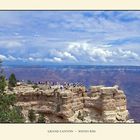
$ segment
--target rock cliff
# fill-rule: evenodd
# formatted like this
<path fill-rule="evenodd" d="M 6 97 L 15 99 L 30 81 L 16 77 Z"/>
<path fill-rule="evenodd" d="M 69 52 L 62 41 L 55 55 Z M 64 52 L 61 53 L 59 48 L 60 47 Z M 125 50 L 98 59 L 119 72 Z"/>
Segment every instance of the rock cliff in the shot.
<path fill-rule="evenodd" d="M 15 93 L 17 97 L 17 101 L 18 101 L 16 105 L 22 107 L 22 111 L 26 120 L 26 122 L 29 122 L 28 117 L 28 113 L 31 109 L 35 111 L 36 117 L 38 117 L 40 113 L 44 114 L 45 115 L 46 123 L 59 122 L 63 122 L 72 123 L 76 122 L 82 123 L 80 122 L 91 123 L 108 123 L 129 122 L 133 122 L 133 121 L 129 119 L 129 113 L 127 109 L 127 102 L 126 97 L 123 91 L 118 88 L 120 87 L 116 86 L 112 87 L 96 86 L 91 86 L 89 91 L 83 86 L 70 86 L 61 88 L 61 86 L 55 85 L 50 87 L 44 84 L 40 85 L 33 89 L 33 85 L 24 84 L 26 85 L 21 84 L 21 85 L 16 86 L 11 93 Z M 10 91 L 7 92 L 10 94 Z"/>

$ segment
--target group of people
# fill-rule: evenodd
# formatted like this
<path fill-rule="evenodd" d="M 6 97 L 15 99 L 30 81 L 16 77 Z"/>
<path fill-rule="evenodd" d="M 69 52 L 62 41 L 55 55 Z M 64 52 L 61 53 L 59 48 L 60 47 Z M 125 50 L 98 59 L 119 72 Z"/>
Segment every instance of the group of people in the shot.
<path fill-rule="evenodd" d="M 23 83 L 28 84 L 43 85 L 49 86 L 48 87 L 48 89 L 56 88 L 61 90 L 65 89 L 69 89 L 71 87 L 76 87 L 83 86 L 83 84 L 78 82 L 74 83 L 64 82 L 63 83 L 55 82 L 48 81 L 42 82 L 40 81 L 36 82 L 28 80 L 26 83 L 24 80 L 20 80 L 22 81 L 19 83 L 25 84 Z"/>

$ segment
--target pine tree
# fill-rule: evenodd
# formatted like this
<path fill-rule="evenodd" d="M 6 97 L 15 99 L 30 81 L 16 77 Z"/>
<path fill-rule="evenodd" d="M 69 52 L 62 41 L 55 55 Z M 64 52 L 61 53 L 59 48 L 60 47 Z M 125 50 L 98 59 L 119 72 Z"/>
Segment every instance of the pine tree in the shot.
<path fill-rule="evenodd" d="M 4 93 L 5 88 L 6 86 L 6 81 L 5 76 L 4 76 L 0 74 L 0 93 Z"/>
<path fill-rule="evenodd" d="M 6 94 L 0 94 L 0 123 L 22 123 L 24 122 L 24 118 L 22 112 L 21 113 L 21 108 L 16 106 L 15 107 L 16 99 L 16 95 L 14 94 L 8 94 L 10 95 Z"/>
<path fill-rule="evenodd" d="M 9 78 L 9 87 L 15 87 L 17 82 L 15 75 L 15 74 L 12 73 Z"/>
<path fill-rule="evenodd" d="M 4 93 L 4 92 L 6 85 L 6 81 L 5 77 L 3 73 L 3 69 L 1 68 L 2 64 L 2 61 L 0 59 L 0 93 Z"/>
<path fill-rule="evenodd" d="M 0 97 L 0 123 L 23 123 L 24 121 L 23 114 L 22 116 L 21 108 L 20 108 L 16 106 L 15 107 L 16 99 L 16 95 L 14 94 L 7 94 L 5 93 L 4 95 L 4 91 L 6 86 L 6 81 L 5 77 L 3 73 L 4 72 L 2 68 L 1 67 L 2 62 L 0 60 L 0 94 L 1 92 Z"/>

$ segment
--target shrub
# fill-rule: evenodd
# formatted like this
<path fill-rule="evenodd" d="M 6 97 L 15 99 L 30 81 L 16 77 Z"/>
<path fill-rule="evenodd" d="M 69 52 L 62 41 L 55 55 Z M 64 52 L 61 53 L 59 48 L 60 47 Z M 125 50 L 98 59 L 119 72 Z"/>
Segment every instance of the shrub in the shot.
<path fill-rule="evenodd" d="M 34 110 L 30 109 L 32 110 L 29 110 L 28 115 L 28 117 L 31 123 L 35 122 L 36 118 Z"/>
<path fill-rule="evenodd" d="M 38 86 L 39 85 L 35 84 L 31 87 L 34 89 L 38 88 Z"/>
<path fill-rule="evenodd" d="M 45 115 L 43 114 L 39 114 L 38 123 L 45 123 L 46 122 Z"/>
<path fill-rule="evenodd" d="M 84 121 L 84 116 L 79 110 L 77 118 L 83 121 Z"/>

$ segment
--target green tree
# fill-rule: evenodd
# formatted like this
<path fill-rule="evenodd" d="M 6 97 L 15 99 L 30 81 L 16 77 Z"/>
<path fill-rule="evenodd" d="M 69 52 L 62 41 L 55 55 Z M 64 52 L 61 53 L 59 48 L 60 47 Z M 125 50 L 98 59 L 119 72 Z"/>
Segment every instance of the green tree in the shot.
<path fill-rule="evenodd" d="M 2 61 L 0 59 L 0 93 L 4 93 L 4 92 L 6 85 L 6 81 L 5 77 L 3 73 L 3 69 L 1 68 L 2 64 Z"/>
<path fill-rule="evenodd" d="M 36 118 L 34 110 L 30 109 L 32 110 L 29 110 L 28 115 L 28 117 L 31 123 L 35 122 Z"/>
<path fill-rule="evenodd" d="M 46 122 L 45 115 L 43 114 L 39 114 L 38 123 L 45 123 Z"/>
<path fill-rule="evenodd" d="M 6 85 L 6 81 L 5 76 L 4 76 L 0 74 L 0 93 L 4 93 L 5 88 L 7 84 Z"/>
<path fill-rule="evenodd" d="M 14 73 L 12 73 L 9 78 L 9 87 L 15 87 L 17 82 L 16 78 Z"/>
<path fill-rule="evenodd" d="M 0 123 L 20 123 L 24 122 L 24 118 L 22 113 L 21 112 L 21 108 L 17 106 L 15 106 L 16 100 L 16 95 L 14 94 L 8 94 L 10 95 L 6 94 L 1 94 L 0 97 Z"/>
<path fill-rule="evenodd" d="M 38 86 L 39 85 L 35 84 L 31 87 L 34 89 L 38 88 Z"/>
<path fill-rule="evenodd" d="M 6 85 L 6 81 L 5 77 L 3 73 L 4 72 L 2 68 L 1 69 L 2 61 L 0 61 L 0 94 L 1 92 L 0 97 L 0 123 L 20 123 L 24 122 L 24 119 L 22 114 L 21 109 L 20 107 L 15 106 L 16 101 L 17 103 L 16 96 L 15 94 L 8 94 L 4 93 L 4 92 Z"/>
<path fill-rule="evenodd" d="M 13 106 L 12 110 L 10 110 L 9 114 L 10 122 L 13 123 L 23 123 L 24 122 L 24 118 L 22 113 L 21 112 L 21 108 L 18 106 Z"/>

